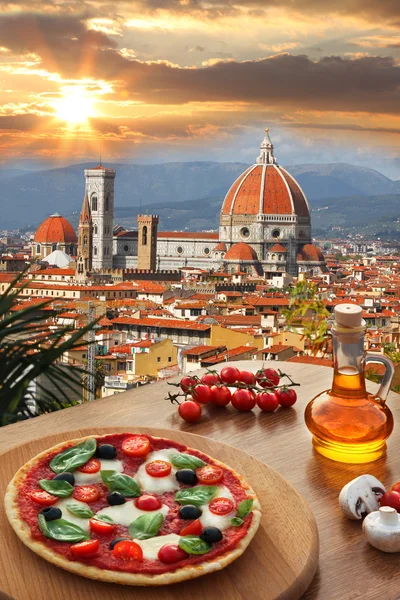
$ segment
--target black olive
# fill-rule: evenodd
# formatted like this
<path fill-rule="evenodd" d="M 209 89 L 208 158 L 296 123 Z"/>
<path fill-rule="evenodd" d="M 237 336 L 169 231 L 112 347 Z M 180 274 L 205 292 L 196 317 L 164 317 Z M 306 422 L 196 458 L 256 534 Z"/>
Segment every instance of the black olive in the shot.
<path fill-rule="evenodd" d="M 41 514 L 45 517 L 46 521 L 50 521 L 54 520 L 59 519 L 62 517 L 62 513 L 60 509 L 56 507 L 52 506 L 51 507 L 47 507 L 40 511 L 40 515 Z"/>
<path fill-rule="evenodd" d="M 66 481 L 72 485 L 74 485 L 75 481 L 75 478 L 73 474 L 69 472 L 65 472 L 58 474 L 52 479 L 57 480 L 61 480 Z"/>
<path fill-rule="evenodd" d="M 113 445 L 109 444 L 103 444 L 99 446 L 98 445 L 95 455 L 97 458 L 106 459 L 112 459 L 116 458 L 117 454 L 117 450 L 116 449 Z"/>
<path fill-rule="evenodd" d="M 110 550 L 113 550 L 114 547 L 118 542 L 123 541 L 132 541 L 132 539 L 131 538 L 123 537 L 119 537 L 121 538 L 117 538 L 110 542 L 109 546 Z"/>
<path fill-rule="evenodd" d="M 177 480 L 181 483 L 187 484 L 190 485 L 194 485 L 197 483 L 198 479 L 194 470 L 188 469 L 181 469 L 177 471 L 175 475 Z"/>
<path fill-rule="evenodd" d="M 204 541 L 211 544 L 221 541 L 223 537 L 222 533 L 218 528 L 209 526 L 211 527 L 205 527 L 199 537 Z"/>
<path fill-rule="evenodd" d="M 199 518 L 202 514 L 202 510 L 198 507 L 194 505 L 186 505 L 182 507 L 181 507 L 179 511 L 180 517 L 182 519 L 194 520 Z"/>
<path fill-rule="evenodd" d="M 108 495 L 107 500 L 110 505 L 121 505 L 125 503 L 126 501 L 124 495 L 119 492 L 112 492 L 112 493 Z"/>

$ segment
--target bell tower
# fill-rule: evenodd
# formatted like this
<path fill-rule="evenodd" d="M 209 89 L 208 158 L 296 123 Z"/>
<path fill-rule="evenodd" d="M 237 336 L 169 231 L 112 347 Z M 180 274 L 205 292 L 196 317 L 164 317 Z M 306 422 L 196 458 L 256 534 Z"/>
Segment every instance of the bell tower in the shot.
<path fill-rule="evenodd" d="M 86 281 L 88 274 L 92 268 L 92 242 L 93 228 L 92 219 L 89 202 L 87 194 L 85 194 L 79 220 L 78 231 L 78 245 L 76 265 L 76 280 L 80 282 Z"/>
<path fill-rule="evenodd" d="M 138 251 L 137 268 L 147 270 L 156 271 L 157 243 L 157 235 L 159 219 L 158 215 L 138 215 Z"/>
<path fill-rule="evenodd" d="M 114 183 L 116 171 L 100 165 L 92 169 L 85 169 L 85 175 L 86 183 L 85 187 L 90 207 L 93 225 L 92 268 L 95 269 L 112 269 L 113 228 L 114 206 Z"/>

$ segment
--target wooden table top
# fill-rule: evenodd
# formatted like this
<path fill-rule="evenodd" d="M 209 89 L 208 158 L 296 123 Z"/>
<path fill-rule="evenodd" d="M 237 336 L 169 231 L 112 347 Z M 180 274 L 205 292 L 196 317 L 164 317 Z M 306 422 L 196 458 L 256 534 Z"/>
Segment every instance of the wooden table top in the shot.
<path fill-rule="evenodd" d="M 201 422 L 190 424 L 180 419 L 174 406 L 164 399 L 170 387 L 164 382 L 146 386 L 128 392 L 5 427 L 0 429 L 0 453 L 27 441 L 55 433 L 84 427 L 125 426 L 129 429 L 141 426 L 176 429 L 206 436 L 232 445 L 263 461 L 275 469 L 299 490 L 310 506 L 317 521 L 320 538 L 320 559 L 319 568 L 312 584 L 304 596 L 304 600 L 377 600 L 394 600 L 399 598 L 400 588 L 399 555 L 382 553 L 369 546 L 363 539 L 360 522 L 349 521 L 342 516 L 338 504 L 338 496 L 341 489 L 349 480 L 364 473 L 373 474 L 388 488 L 400 478 L 400 410 L 399 395 L 391 393 L 388 400 L 395 422 L 394 432 L 388 442 L 387 457 L 366 465 L 348 465 L 331 461 L 317 454 L 312 448 L 311 437 L 304 423 L 303 415 L 306 404 L 318 393 L 331 386 L 332 369 L 297 363 L 274 362 L 264 364 L 288 372 L 302 387 L 296 388 L 299 400 L 292 409 L 280 409 L 272 414 L 257 412 L 239 413 L 232 407 L 225 409 L 206 407 Z M 239 368 L 258 369 L 262 363 L 258 361 L 235 362 Z M 371 392 L 378 388 L 375 384 L 367 383 Z"/>

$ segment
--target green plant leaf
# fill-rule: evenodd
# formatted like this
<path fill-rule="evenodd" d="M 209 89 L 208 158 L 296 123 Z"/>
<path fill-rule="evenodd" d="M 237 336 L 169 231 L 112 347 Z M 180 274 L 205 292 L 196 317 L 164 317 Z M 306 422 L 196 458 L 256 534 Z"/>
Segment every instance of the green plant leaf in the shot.
<path fill-rule="evenodd" d="M 75 524 L 63 519 L 58 519 L 50 521 L 46 521 L 44 515 L 39 514 L 38 517 L 39 527 L 42 533 L 47 537 L 58 541 L 73 542 L 77 542 L 88 539 L 90 538 L 82 528 Z"/>
<path fill-rule="evenodd" d="M 237 527 L 241 526 L 244 522 L 245 521 L 241 518 L 237 517 L 233 517 L 231 520 L 231 525 L 235 527 Z"/>
<path fill-rule="evenodd" d="M 218 486 L 197 486 L 190 488 L 185 488 L 178 491 L 175 495 L 175 500 L 180 504 L 184 505 L 188 504 L 192 504 L 198 506 L 204 505 L 208 503 L 218 491 Z"/>
<path fill-rule="evenodd" d="M 66 507 L 69 512 L 74 515 L 81 518 L 91 518 L 95 515 L 94 514 L 88 505 L 84 504 L 79 504 L 81 503 L 71 501 L 66 504 Z"/>
<path fill-rule="evenodd" d="M 129 533 L 133 539 L 145 540 L 155 536 L 158 532 L 164 521 L 164 517 L 162 513 L 155 513 L 151 513 L 142 515 L 132 522 L 129 528 Z"/>
<path fill-rule="evenodd" d="M 133 478 L 129 476 L 115 471 L 109 470 L 102 470 L 100 472 L 103 483 L 109 488 L 111 492 L 119 492 L 125 496 L 130 497 L 138 497 L 141 495 L 141 491 L 137 483 Z"/>
<path fill-rule="evenodd" d="M 114 523 L 113 519 L 107 515 L 100 514 L 96 514 L 93 518 L 97 520 L 102 521 L 107 523 L 112 524 Z"/>
<path fill-rule="evenodd" d="M 252 510 L 253 504 L 254 503 L 253 499 L 247 499 L 242 501 L 241 501 L 238 506 L 237 513 L 237 517 L 242 519 L 249 515 Z"/>
<path fill-rule="evenodd" d="M 200 555 L 205 554 L 210 551 L 211 545 L 203 540 L 199 537 L 195 536 L 182 536 L 179 541 L 179 547 L 189 554 L 196 555 Z"/>
<path fill-rule="evenodd" d="M 54 472 L 59 473 L 73 470 L 86 463 L 95 453 L 97 446 L 96 438 L 91 438 L 77 445 L 67 449 L 54 457 L 50 462 L 50 467 Z"/>
<path fill-rule="evenodd" d="M 206 463 L 198 457 L 184 453 L 179 454 L 171 455 L 170 459 L 171 463 L 176 467 L 180 469 L 186 468 L 196 470 L 194 469 L 202 467 L 206 465 Z"/>
<path fill-rule="evenodd" d="M 47 492 L 55 496 L 62 497 L 67 497 L 71 495 L 73 491 L 73 486 L 69 482 L 61 480 L 48 480 L 44 479 L 39 481 L 39 486 Z"/>

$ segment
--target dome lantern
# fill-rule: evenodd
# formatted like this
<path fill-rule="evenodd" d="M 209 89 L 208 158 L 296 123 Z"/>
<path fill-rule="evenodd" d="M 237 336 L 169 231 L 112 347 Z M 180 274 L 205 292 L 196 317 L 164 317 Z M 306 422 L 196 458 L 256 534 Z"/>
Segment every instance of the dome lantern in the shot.
<path fill-rule="evenodd" d="M 276 158 L 275 158 L 273 153 L 274 147 L 269 136 L 269 129 L 268 126 L 265 130 L 265 136 L 261 144 L 260 149 L 260 155 L 256 160 L 256 164 L 277 164 Z"/>

